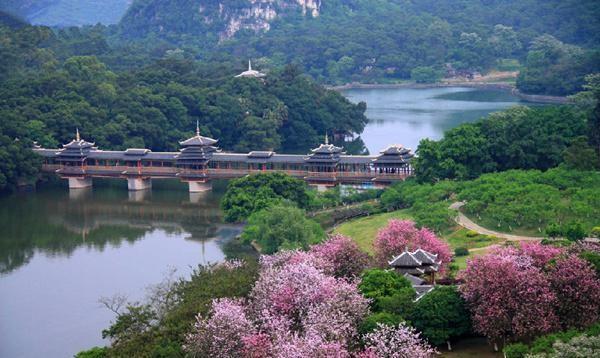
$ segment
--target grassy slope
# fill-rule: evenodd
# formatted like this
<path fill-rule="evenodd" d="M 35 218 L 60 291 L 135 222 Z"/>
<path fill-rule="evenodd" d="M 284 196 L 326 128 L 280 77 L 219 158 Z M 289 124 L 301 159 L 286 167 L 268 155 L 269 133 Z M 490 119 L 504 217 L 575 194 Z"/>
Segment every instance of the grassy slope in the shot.
<path fill-rule="evenodd" d="M 359 246 L 363 250 L 373 255 L 373 243 L 379 229 L 385 227 L 390 219 L 411 219 L 410 211 L 406 209 L 382 214 L 378 214 L 349 221 L 342 224 L 334 229 L 334 233 L 338 233 L 352 238 Z M 467 236 L 468 230 L 463 228 L 456 227 L 441 236 L 450 246 L 453 250 L 458 247 L 465 247 L 471 249 L 480 249 L 495 244 L 501 243 L 502 239 L 482 235 L 478 235 L 471 237 Z M 475 255 L 479 255 L 483 254 L 488 250 L 475 250 L 470 252 L 469 256 L 456 257 L 455 260 L 461 270 L 466 267 L 466 259 Z"/>
<path fill-rule="evenodd" d="M 350 237 L 355 241 L 356 241 L 360 248 L 370 254 L 373 254 L 373 248 L 372 244 L 377 234 L 378 230 L 386 226 L 390 219 L 412 219 L 407 209 L 393 212 L 378 214 L 349 221 L 342 224 L 335 228 L 334 232 Z"/>

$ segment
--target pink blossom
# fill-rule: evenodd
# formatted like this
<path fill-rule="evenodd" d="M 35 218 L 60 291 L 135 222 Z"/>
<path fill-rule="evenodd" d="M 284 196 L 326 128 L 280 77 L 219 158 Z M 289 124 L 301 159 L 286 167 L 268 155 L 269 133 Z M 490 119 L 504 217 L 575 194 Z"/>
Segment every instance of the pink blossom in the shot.
<path fill-rule="evenodd" d="M 526 255 L 532 258 L 533 262 L 533 265 L 542 268 L 549 262 L 553 259 L 562 254 L 566 250 L 548 245 L 543 245 L 537 242 L 522 242 L 520 247 L 522 254 Z"/>
<path fill-rule="evenodd" d="M 596 277 L 595 272 L 588 262 L 574 255 L 571 255 L 557 260 L 555 264 L 551 266 L 548 272 L 548 278 L 550 282 L 550 286 L 557 298 L 556 305 L 556 311 L 560 319 L 561 324 L 564 329 L 572 327 L 583 328 L 599 320 L 600 307 L 600 280 Z"/>
<path fill-rule="evenodd" d="M 326 275 L 320 270 L 309 264 L 302 262 L 295 264 L 288 264 L 280 267 L 268 268 L 262 271 L 250 295 L 251 309 L 262 330 L 282 334 L 288 331 L 292 331 L 302 334 L 311 331 L 325 340 L 344 341 L 351 340 L 356 334 L 356 328 L 361 319 L 368 313 L 368 301 L 359 292 L 355 284 Z M 322 321 L 328 317 L 328 321 Z"/>
<path fill-rule="evenodd" d="M 333 235 L 321 244 L 315 245 L 310 248 L 310 252 L 317 260 L 318 265 L 327 273 L 336 277 L 351 278 L 358 277 L 367 266 L 369 262 L 369 256 L 359 248 L 357 244 L 351 239 L 342 235 Z"/>
<path fill-rule="evenodd" d="M 193 333 L 187 335 L 186 340 L 185 350 L 194 355 L 205 357 L 240 357 L 244 350 L 244 345 L 242 341 L 242 336 L 254 333 L 254 328 L 252 324 L 245 315 L 244 308 L 240 301 L 227 298 L 213 300 L 211 309 L 208 317 L 197 316 L 195 325 L 195 329 Z"/>
<path fill-rule="evenodd" d="M 387 267 L 389 262 L 392 258 L 406 250 L 411 251 L 419 248 L 438 255 L 438 259 L 442 261 L 442 263 L 440 271 L 444 272 L 452 257 L 451 251 L 448 244 L 437 238 L 435 234 L 430 230 L 426 228 L 417 229 L 413 221 L 405 220 L 393 220 L 389 221 L 388 226 L 380 230 L 374 243 L 375 254 L 375 258 L 379 266 L 383 268 Z"/>
<path fill-rule="evenodd" d="M 469 261 L 466 270 L 461 274 L 465 281 L 461 287 L 461 291 L 471 311 L 475 331 L 484 335 L 494 342 L 513 337 L 527 339 L 551 331 L 557 327 L 558 321 L 553 309 L 556 302 L 556 298 L 541 270 L 533 265 L 533 259 L 528 256 L 519 254 L 519 250 L 513 248 L 499 249 L 487 255 L 476 257 Z"/>
<path fill-rule="evenodd" d="M 254 334 L 248 334 L 242 338 L 243 346 L 244 357 L 251 358 L 266 358 L 272 356 L 272 345 L 270 336 L 264 333 L 256 333 Z"/>
<path fill-rule="evenodd" d="M 401 323 L 396 327 L 379 324 L 376 330 L 363 336 L 366 348 L 365 351 L 359 354 L 359 358 L 427 358 L 431 357 L 437 353 L 426 341 L 420 338 L 420 334 L 412 328 Z"/>

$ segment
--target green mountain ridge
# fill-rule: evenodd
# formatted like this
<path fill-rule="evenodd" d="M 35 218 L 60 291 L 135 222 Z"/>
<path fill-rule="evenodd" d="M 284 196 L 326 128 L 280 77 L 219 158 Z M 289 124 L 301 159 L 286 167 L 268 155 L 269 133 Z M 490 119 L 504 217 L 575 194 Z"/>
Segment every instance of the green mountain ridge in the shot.
<path fill-rule="evenodd" d="M 322 82 L 333 83 L 381 81 L 394 81 L 411 78 L 412 71 L 421 67 L 419 74 L 427 74 L 433 78 L 441 75 L 449 63 L 457 71 L 484 72 L 496 66 L 498 60 L 505 58 L 525 59 L 530 43 L 538 36 L 548 34 L 563 42 L 588 48 L 597 48 L 600 43 L 600 3 L 596 1 L 554 0 L 547 1 L 444 0 L 291 0 L 234 1 L 213 0 L 135 0 L 118 25 L 117 38 L 121 41 L 143 41 L 154 44 L 166 44 L 182 48 L 205 60 L 223 60 L 257 58 L 267 67 L 296 63 L 312 76 Z"/>

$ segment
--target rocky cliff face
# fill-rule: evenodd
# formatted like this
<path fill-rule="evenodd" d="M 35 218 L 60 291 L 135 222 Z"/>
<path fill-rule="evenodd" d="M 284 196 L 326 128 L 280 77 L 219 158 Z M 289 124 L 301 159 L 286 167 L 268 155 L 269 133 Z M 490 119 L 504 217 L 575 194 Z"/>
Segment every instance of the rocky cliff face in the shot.
<path fill-rule="evenodd" d="M 136 0 L 133 4 L 121 22 L 121 26 L 124 30 L 125 34 L 134 37 L 143 36 L 148 32 L 165 33 L 210 34 L 217 34 L 219 40 L 229 39 L 241 30 L 249 30 L 256 33 L 268 31 L 273 20 L 288 13 L 298 12 L 305 16 L 317 17 L 320 13 L 321 5 L 321 0 L 240 0 L 236 1 L 226 0 L 168 0 Z"/>

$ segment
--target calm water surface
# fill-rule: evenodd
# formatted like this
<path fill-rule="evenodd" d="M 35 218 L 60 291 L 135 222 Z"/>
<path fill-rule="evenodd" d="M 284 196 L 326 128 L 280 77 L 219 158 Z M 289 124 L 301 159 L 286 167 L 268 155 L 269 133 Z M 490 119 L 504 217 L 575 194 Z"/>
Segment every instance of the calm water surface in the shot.
<path fill-rule="evenodd" d="M 363 101 L 367 103 L 367 116 L 370 120 L 361 137 L 370 153 L 375 154 L 390 144 L 401 144 L 416 151 L 419 141 L 424 138 L 440 139 L 445 131 L 465 122 L 472 122 L 492 112 L 502 110 L 515 105 L 522 104 L 518 98 L 506 92 L 468 88 L 449 87 L 447 88 L 413 89 L 409 88 L 381 89 L 356 89 L 346 90 L 341 92 L 353 102 Z"/>
<path fill-rule="evenodd" d="M 98 304 L 99 297 L 125 293 L 132 301 L 144 298 L 146 286 L 160 282 L 171 268 L 176 268 L 180 276 L 187 276 L 198 264 L 223 260 L 224 243 L 239 232 L 241 228 L 223 224 L 218 200 L 224 189 L 223 183 L 218 184 L 213 192 L 190 197 L 186 186 L 175 182 L 154 182 L 152 192 L 127 193 L 125 181 L 95 182 L 93 190 L 71 192 L 64 186 L 50 186 L 31 193 L 0 197 L 0 357 L 68 357 L 83 349 L 106 344 L 101 338 L 101 330 L 108 327 L 114 315 Z M 361 137 L 372 154 L 389 144 L 400 143 L 415 149 L 421 138 L 440 138 L 445 130 L 518 103 L 517 99 L 505 93 L 458 88 L 433 89 L 394 89 L 350 90 L 343 92 L 353 101 L 367 101 L 367 114 L 371 121 Z"/>
<path fill-rule="evenodd" d="M 0 357 L 70 357 L 80 350 L 107 343 L 101 339 L 101 330 L 108 327 L 114 315 L 98 303 L 99 297 L 125 293 L 131 300 L 143 299 L 147 286 L 160 282 L 171 269 L 176 268 L 178 276 L 189 276 L 191 269 L 201 263 L 216 262 L 224 258 L 223 243 L 240 231 L 239 227 L 223 225 L 218 207 L 218 197 L 222 190 L 191 198 L 186 186 L 173 182 L 161 184 L 154 182 L 154 191 L 128 193 L 125 180 L 96 186 L 91 190 L 80 190 L 70 193 L 66 187 L 55 186 L 41 189 L 34 193 L 20 194 L 0 199 Z"/>

